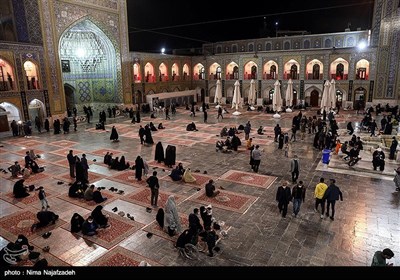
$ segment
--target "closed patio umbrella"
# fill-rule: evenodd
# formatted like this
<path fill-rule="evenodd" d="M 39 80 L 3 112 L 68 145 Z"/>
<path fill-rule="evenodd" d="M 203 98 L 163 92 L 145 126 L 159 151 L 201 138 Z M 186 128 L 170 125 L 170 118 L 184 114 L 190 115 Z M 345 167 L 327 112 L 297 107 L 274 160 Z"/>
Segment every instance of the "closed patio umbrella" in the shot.
<path fill-rule="evenodd" d="M 214 104 L 215 103 L 218 105 L 215 107 L 219 107 L 219 103 L 221 103 L 222 96 L 222 92 L 221 81 L 218 79 L 216 83 L 216 88 L 214 100 Z"/>
<path fill-rule="evenodd" d="M 324 88 L 321 101 L 321 113 L 325 107 L 325 109 L 329 108 L 330 104 L 329 97 L 330 93 L 329 88 L 330 90 L 330 83 L 327 79 L 324 85 Z"/>
<path fill-rule="evenodd" d="M 273 110 L 278 112 L 281 111 L 282 104 L 282 100 L 280 88 L 280 83 L 278 80 L 274 83 L 274 87 L 273 104 Z"/>
<path fill-rule="evenodd" d="M 287 107 L 291 107 L 293 104 L 293 83 L 292 79 L 289 79 L 287 88 L 285 96 L 286 104 Z M 290 112 L 292 112 L 293 111 L 289 108 L 285 111 Z"/>
<path fill-rule="evenodd" d="M 336 107 L 336 87 L 335 85 L 336 83 L 334 79 L 332 79 L 330 83 L 331 83 L 330 90 L 330 98 L 329 103 L 331 109 L 332 107 L 332 109 Z"/>
<path fill-rule="evenodd" d="M 232 108 L 236 107 L 235 108 L 236 111 L 232 114 L 234 115 L 238 115 L 242 114 L 238 111 L 238 108 L 239 104 L 242 108 L 242 101 L 240 89 L 240 84 L 238 80 L 237 80 L 234 85 L 234 93 L 232 103 Z"/>
<path fill-rule="evenodd" d="M 250 83 L 250 87 L 249 92 L 248 101 L 249 105 L 255 105 L 256 103 L 256 97 L 255 86 L 255 82 L 253 78 Z"/>

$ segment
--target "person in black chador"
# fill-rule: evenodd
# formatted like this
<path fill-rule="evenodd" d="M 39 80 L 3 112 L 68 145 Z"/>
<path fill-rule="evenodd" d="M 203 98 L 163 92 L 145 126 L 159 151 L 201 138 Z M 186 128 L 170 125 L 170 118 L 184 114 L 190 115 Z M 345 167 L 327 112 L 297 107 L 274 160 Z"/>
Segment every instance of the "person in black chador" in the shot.
<path fill-rule="evenodd" d="M 158 142 L 156 146 L 155 152 L 155 156 L 154 160 L 155 160 L 159 163 L 163 162 L 165 158 L 164 157 L 164 152 L 163 147 L 161 142 Z"/>
<path fill-rule="evenodd" d="M 117 131 L 114 125 L 112 128 L 112 129 L 110 137 L 110 140 L 114 141 L 114 142 L 118 141 L 119 136 Z"/>
<path fill-rule="evenodd" d="M 80 232 L 82 230 L 82 226 L 84 221 L 84 218 L 80 215 L 78 213 L 74 213 L 71 219 L 71 232 L 74 233 Z"/>
<path fill-rule="evenodd" d="M 26 197 L 30 195 L 28 192 L 28 188 L 25 186 L 24 185 L 25 180 L 23 179 L 19 179 L 14 185 L 13 189 L 13 193 L 15 198 L 22 198 Z"/>
<path fill-rule="evenodd" d="M 104 228 L 109 227 L 108 221 L 108 217 L 102 213 L 103 206 L 99 205 L 92 211 L 91 215 L 95 223 L 100 227 Z"/>
<path fill-rule="evenodd" d="M 140 117 L 140 113 L 139 108 L 136 112 L 136 122 L 139 123 L 140 123 L 140 119 L 141 121 Z"/>
<path fill-rule="evenodd" d="M 145 137 L 144 139 L 145 135 L 145 129 L 140 125 L 139 131 L 139 135 L 141 143 L 142 144 L 146 143 L 145 142 Z"/>
<path fill-rule="evenodd" d="M 48 119 L 46 119 L 44 125 L 46 131 L 49 132 L 50 130 L 50 124 Z"/>
<path fill-rule="evenodd" d="M 141 181 L 142 177 L 143 170 L 144 168 L 144 164 L 143 159 L 139 156 L 138 155 L 135 161 L 135 176 L 138 181 Z"/>
<path fill-rule="evenodd" d="M 164 218 L 165 214 L 163 208 L 159 208 L 159 209 L 156 216 L 156 220 L 159 225 L 163 230 L 164 228 Z"/>
<path fill-rule="evenodd" d="M 172 166 L 176 164 L 176 147 L 174 146 L 168 145 L 165 152 L 165 159 L 164 164 L 171 168 L 172 168 Z"/>
<path fill-rule="evenodd" d="M 390 147 L 390 152 L 389 159 L 394 160 L 395 158 L 395 154 L 398 144 L 398 142 L 395 136 L 393 136 L 392 139 L 393 139 L 392 143 Z"/>
<path fill-rule="evenodd" d="M 145 129 L 145 143 L 150 144 L 150 145 L 154 144 L 154 142 L 152 137 L 151 130 L 148 124 L 147 126 L 146 124 Z"/>
<path fill-rule="evenodd" d="M 157 131 L 158 130 L 151 121 L 150 123 L 150 127 L 151 131 Z"/>
<path fill-rule="evenodd" d="M 39 228 L 44 227 L 50 224 L 55 224 L 56 220 L 60 217 L 53 212 L 49 211 L 39 211 L 36 216 L 39 221 L 39 222 L 32 225 L 31 230 L 32 231 Z"/>

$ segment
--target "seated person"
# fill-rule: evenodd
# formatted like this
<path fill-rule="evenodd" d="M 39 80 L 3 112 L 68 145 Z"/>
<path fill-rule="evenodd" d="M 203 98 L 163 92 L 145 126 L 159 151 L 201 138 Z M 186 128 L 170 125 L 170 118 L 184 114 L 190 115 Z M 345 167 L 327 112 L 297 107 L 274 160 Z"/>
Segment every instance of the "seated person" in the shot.
<path fill-rule="evenodd" d="M 116 168 L 120 171 L 128 169 L 130 166 L 129 162 L 125 162 L 125 156 L 121 156 L 121 158 L 119 162 L 118 168 Z"/>
<path fill-rule="evenodd" d="M 156 118 L 153 112 L 150 117 L 151 118 Z"/>
<path fill-rule="evenodd" d="M 219 140 L 216 142 L 216 149 L 217 151 L 222 150 L 223 150 L 224 146 L 224 142 Z"/>
<path fill-rule="evenodd" d="M 96 124 L 96 130 L 105 130 L 105 126 L 104 122 L 100 122 Z"/>
<path fill-rule="evenodd" d="M 74 233 L 80 232 L 82 229 L 84 221 L 85 221 L 83 217 L 77 213 L 74 213 L 71 219 L 71 232 Z"/>
<path fill-rule="evenodd" d="M 119 164 L 119 157 L 116 157 L 116 158 L 112 160 L 110 167 L 112 169 L 118 170 Z"/>
<path fill-rule="evenodd" d="M 70 187 L 69 189 L 68 196 L 70 197 L 77 198 L 81 198 L 83 197 L 85 192 L 87 188 L 87 186 L 83 184 L 79 181 L 75 181 Z"/>
<path fill-rule="evenodd" d="M 34 246 L 30 245 L 28 239 L 25 235 L 21 234 L 19 234 L 16 241 L 14 243 L 17 248 L 21 248 L 22 250 L 23 246 L 26 246 L 30 252 L 31 251 L 34 249 Z"/>
<path fill-rule="evenodd" d="M 37 163 L 35 162 L 37 161 L 32 160 L 30 164 L 30 167 L 33 173 L 40 173 L 44 171 L 44 167 L 39 167 Z"/>
<path fill-rule="evenodd" d="M 188 168 L 184 171 L 186 172 L 183 174 L 182 180 L 187 183 L 192 183 L 196 182 L 196 178 L 192 175 L 190 168 Z"/>
<path fill-rule="evenodd" d="M 198 131 L 194 122 L 193 122 L 189 124 L 188 123 L 186 130 L 187 131 Z"/>
<path fill-rule="evenodd" d="M 22 198 L 26 197 L 30 195 L 28 192 L 28 187 L 24 185 L 25 180 L 23 179 L 19 179 L 14 185 L 13 189 L 13 193 L 15 198 Z"/>
<path fill-rule="evenodd" d="M 97 234 L 97 230 L 98 226 L 94 221 L 93 217 L 91 216 L 90 216 L 83 222 L 82 227 L 82 233 L 85 235 L 92 236 Z"/>
<path fill-rule="evenodd" d="M 180 172 L 178 165 L 176 168 L 172 170 L 170 175 L 169 175 L 173 181 L 178 181 L 182 180 L 182 175 L 181 170 Z"/>
<path fill-rule="evenodd" d="M 100 190 L 101 190 L 101 188 L 97 188 L 97 190 L 93 192 L 93 200 L 97 203 L 101 203 L 105 201 L 106 199 L 107 201 L 107 197 L 103 197 Z"/>
<path fill-rule="evenodd" d="M 87 201 L 93 200 L 93 196 L 94 188 L 95 187 L 93 184 L 89 186 L 84 193 L 84 199 Z"/>
<path fill-rule="evenodd" d="M 237 129 L 238 130 L 244 130 L 244 126 L 243 125 L 239 125 Z"/>
<path fill-rule="evenodd" d="M 227 127 L 223 127 L 220 133 L 220 137 L 224 137 L 228 136 L 228 131 Z"/>
<path fill-rule="evenodd" d="M 103 163 L 109 165 L 110 165 L 110 163 L 112 156 L 112 152 L 110 155 L 110 152 L 106 152 L 106 155 L 104 157 Z"/>
<path fill-rule="evenodd" d="M 19 176 L 17 175 L 23 175 L 21 167 L 18 162 L 19 161 L 15 161 L 14 165 L 11 165 L 8 169 L 9 172 L 11 172 L 12 177 L 16 178 L 17 177 Z"/>
<path fill-rule="evenodd" d="M 231 145 L 233 150 L 236 151 L 237 151 L 238 147 L 241 146 L 241 140 L 235 135 L 234 135 L 231 140 Z"/>
<path fill-rule="evenodd" d="M 165 129 L 165 128 L 162 124 L 161 122 L 158 126 L 158 129 Z"/>
<path fill-rule="evenodd" d="M 225 140 L 224 146 L 228 149 L 232 149 L 232 146 L 230 137 L 227 137 L 226 142 Z"/>
<path fill-rule="evenodd" d="M 99 205 L 92 211 L 91 216 L 92 216 L 95 223 L 100 227 L 105 228 L 110 226 L 108 223 L 108 216 L 104 215 L 102 212 L 103 206 Z"/>
<path fill-rule="evenodd" d="M 263 131 L 263 127 L 261 126 L 260 126 L 257 131 L 257 134 L 260 135 L 264 135 Z"/>
<path fill-rule="evenodd" d="M 40 156 L 39 155 L 35 155 L 34 151 L 32 148 L 29 152 L 29 157 L 30 155 L 31 160 L 37 160 L 35 159 L 40 158 Z"/>
<path fill-rule="evenodd" d="M 157 131 L 157 129 L 151 121 L 150 123 L 150 127 L 151 131 Z"/>
<path fill-rule="evenodd" d="M 220 192 L 221 191 L 215 191 L 216 188 L 215 187 L 213 184 L 214 182 L 211 178 L 208 183 L 205 186 L 205 190 L 207 198 L 208 197 L 213 197 L 217 196 Z"/>
<path fill-rule="evenodd" d="M 32 232 L 36 229 L 47 226 L 48 225 L 51 223 L 51 224 L 55 224 L 55 223 L 58 219 L 60 217 L 53 212 L 51 211 L 39 211 L 36 216 L 39 221 L 39 222 L 32 225 L 31 230 Z"/>
<path fill-rule="evenodd" d="M 184 249 L 186 244 L 188 244 L 194 242 L 193 237 L 194 237 L 193 232 L 188 229 L 186 229 L 181 233 L 176 242 L 176 244 L 175 246 L 179 249 Z"/>
<path fill-rule="evenodd" d="M 183 175 L 185 171 L 185 170 L 182 163 L 180 162 L 179 161 L 177 168 L 178 166 L 178 168 L 181 173 L 181 175 Z"/>

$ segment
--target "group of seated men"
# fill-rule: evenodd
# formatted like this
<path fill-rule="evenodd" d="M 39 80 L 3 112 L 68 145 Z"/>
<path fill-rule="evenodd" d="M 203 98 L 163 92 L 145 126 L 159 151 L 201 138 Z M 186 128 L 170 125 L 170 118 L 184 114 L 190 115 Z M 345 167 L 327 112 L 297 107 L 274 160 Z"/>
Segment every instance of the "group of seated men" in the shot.
<path fill-rule="evenodd" d="M 116 170 L 122 171 L 123 170 L 129 169 L 130 165 L 129 162 L 126 162 L 125 157 L 126 156 L 121 156 L 121 158 L 117 157 L 113 158 L 112 159 L 113 153 L 107 152 L 105 156 L 104 157 L 103 163 L 109 166 L 109 168 Z"/>

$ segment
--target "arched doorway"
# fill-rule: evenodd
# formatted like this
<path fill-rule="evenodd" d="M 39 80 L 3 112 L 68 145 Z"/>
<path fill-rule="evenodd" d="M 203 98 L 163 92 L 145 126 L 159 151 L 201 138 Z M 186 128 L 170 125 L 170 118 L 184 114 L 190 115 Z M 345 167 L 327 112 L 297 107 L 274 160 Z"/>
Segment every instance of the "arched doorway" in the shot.
<path fill-rule="evenodd" d="M 65 83 L 67 84 L 64 84 L 64 88 L 66 104 L 67 109 L 68 109 L 72 110 L 75 106 L 75 88 L 69 84 Z"/>
<path fill-rule="evenodd" d="M 313 107 L 318 107 L 319 101 L 319 92 L 317 90 L 313 90 L 310 94 L 310 106 Z"/>
<path fill-rule="evenodd" d="M 139 104 L 143 103 L 142 94 L 140 90 L 137 90 L 135 94 L 135 101 L 136 99 L 135 103 L 138 104 Z"/>
<path fill-rule="evenodd" d="M 37 115 L 42 123 L 43 122 L 45 115 L 44 116 L 45 108 L 44 103 L 37 99 L 35 99 L 30 102 L 28 107 L 29 111 L 29 119 L 32 121 L 34 121 L 36 117 Z"/>
<path fill-rule="evenodd" d="M 102 30 L 88 18 L 73 25 L 62 34 L 59 41 L 59 54 L 62 66 L 62 74 L 63 84 L 71 84 L 75 89 L 76 98 L 74 100 L 75 104 L 86 105 L 93 102 L 106 103 L 118 103 L 122 102 L 122 93 L 118 84 L 118 76 L 117 71 L 120 67 L 116 51 L 112 42 Z"/>
<path fill-rule="evenodd" d="M 17 107 L 11 103 L 7 102 L 4 102 L 0 103 L 0 132 L 8 131 L 10 130 L 10 126 L 9 125 L 13 120 L 17 121 L 21 120 L 20 113 Z"/>
<path fill-rule="evenodd" d="M 355 90 L 355 103 L 354 105 L 355 109 L 359 110 L 363 110 L 365 107 L 365 99 L 367 91 L 362 87 L 360 87 Z"/>

